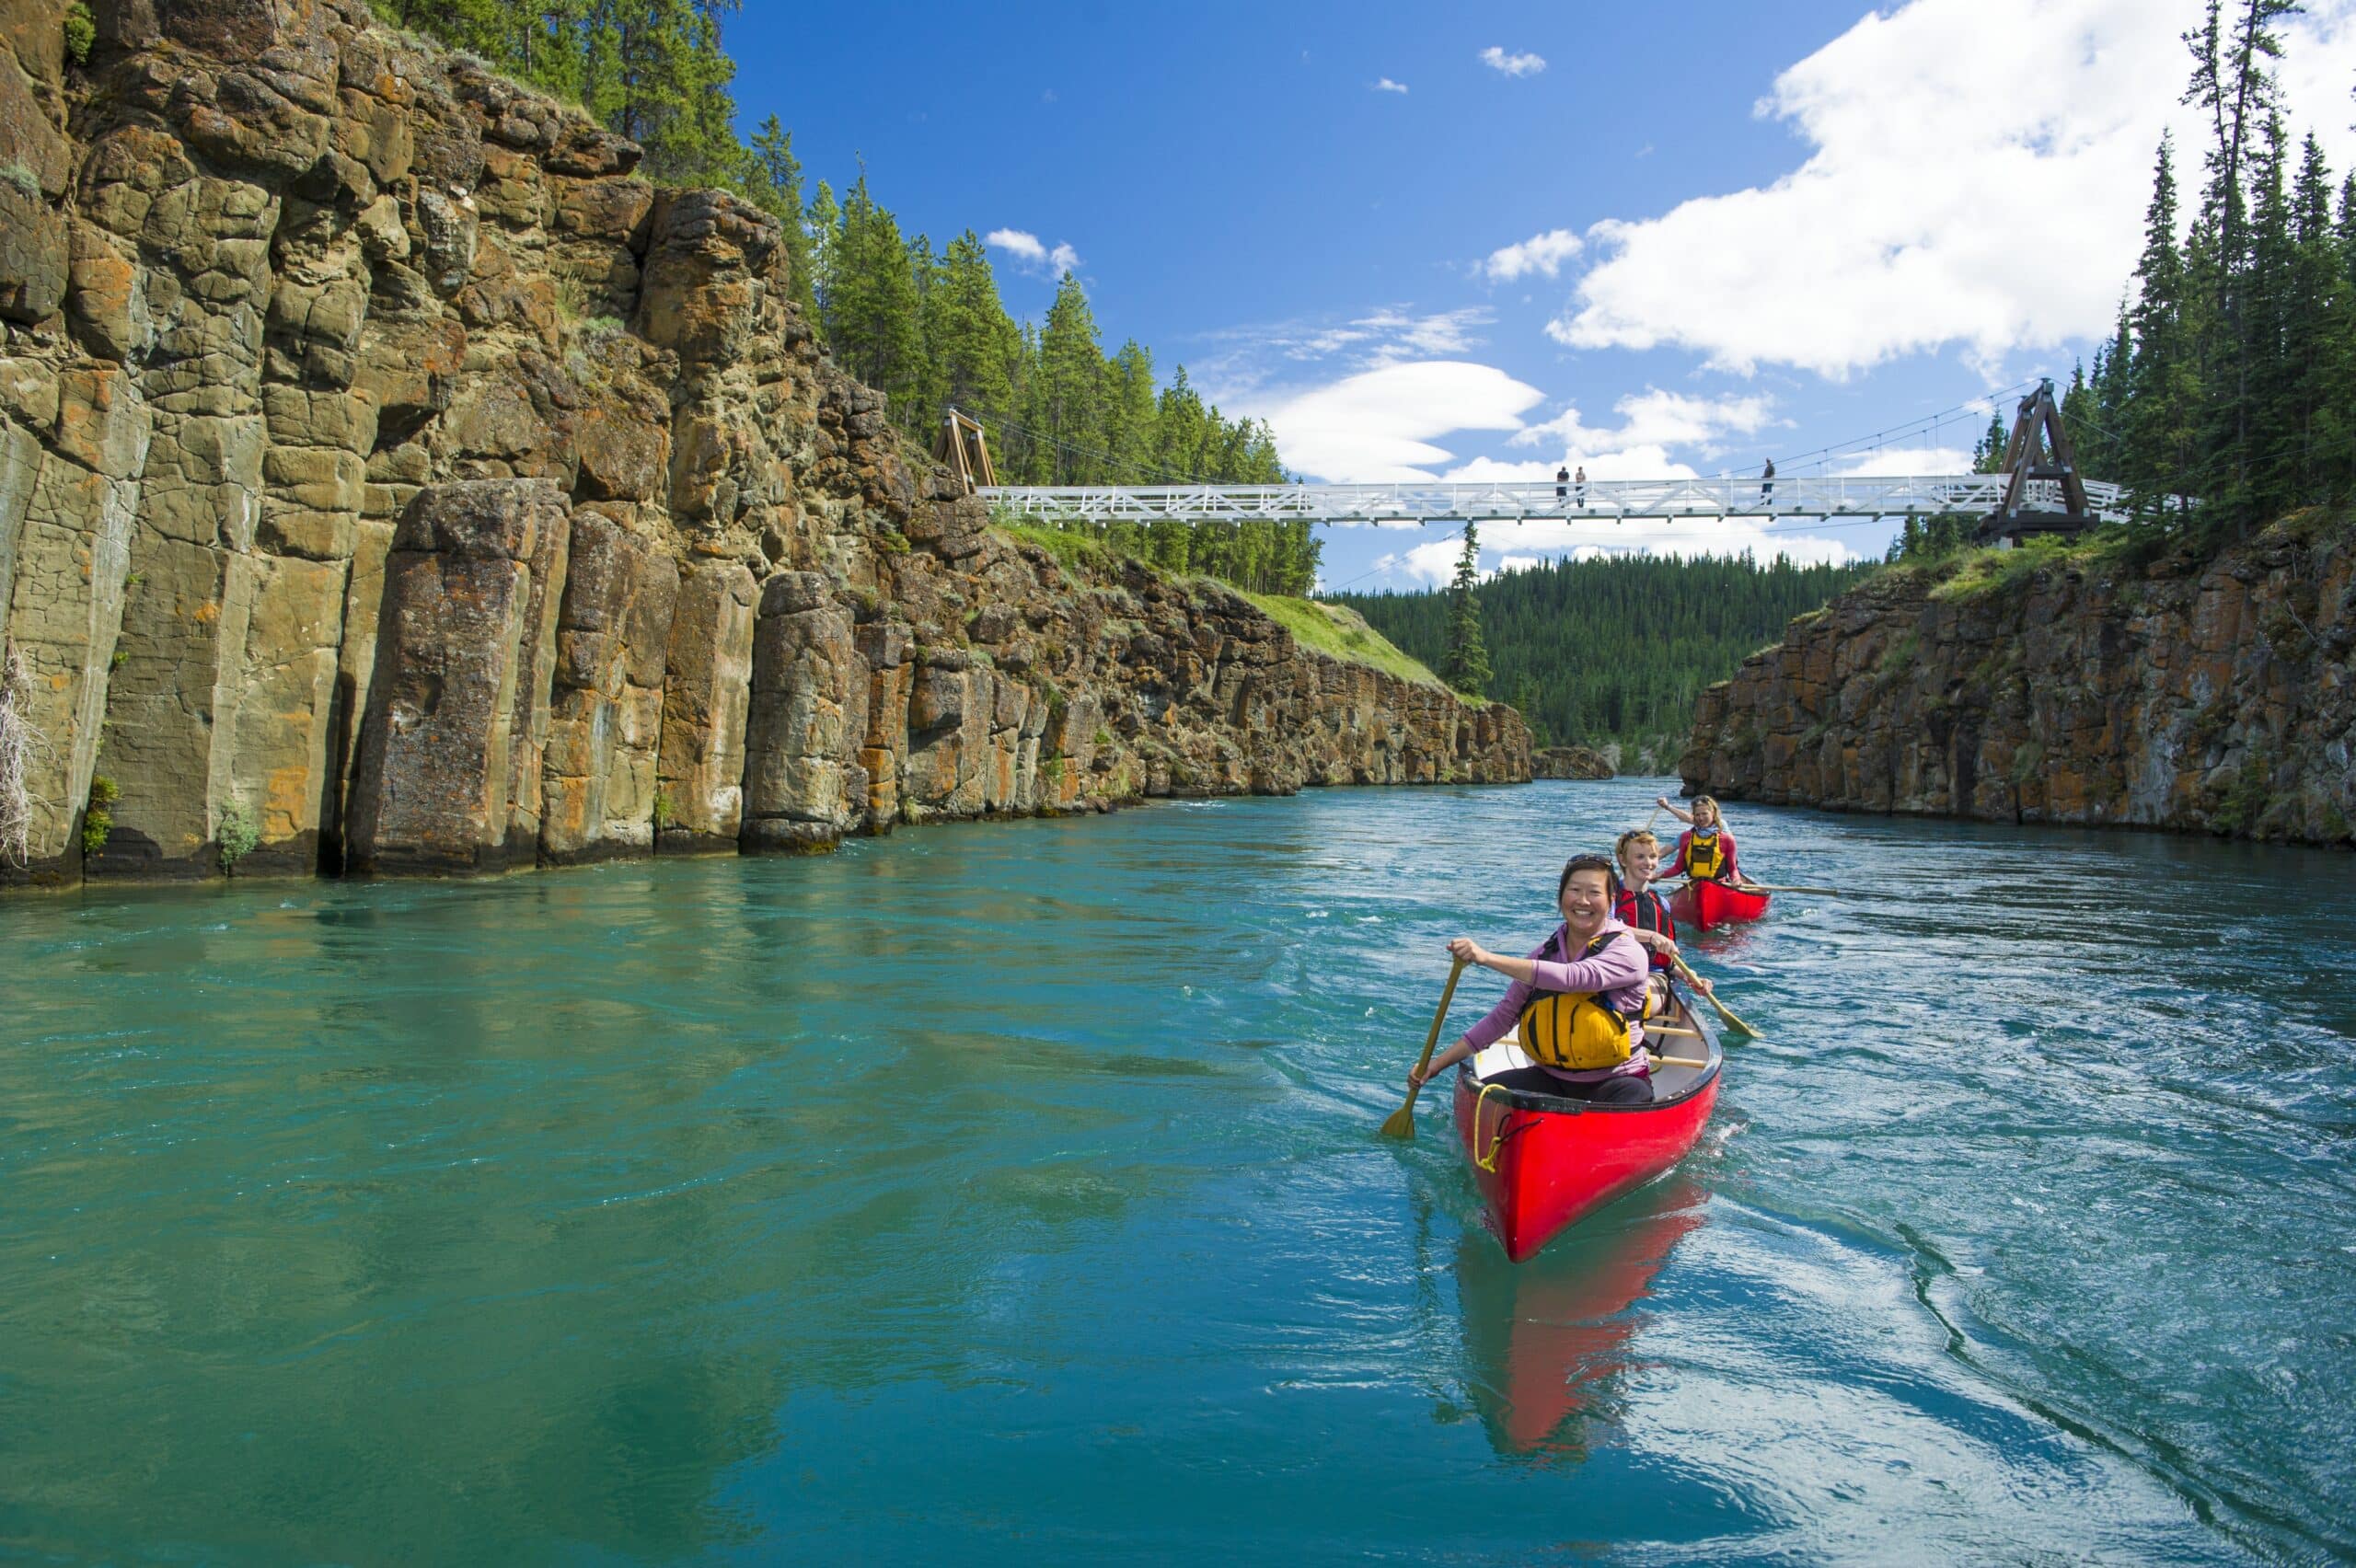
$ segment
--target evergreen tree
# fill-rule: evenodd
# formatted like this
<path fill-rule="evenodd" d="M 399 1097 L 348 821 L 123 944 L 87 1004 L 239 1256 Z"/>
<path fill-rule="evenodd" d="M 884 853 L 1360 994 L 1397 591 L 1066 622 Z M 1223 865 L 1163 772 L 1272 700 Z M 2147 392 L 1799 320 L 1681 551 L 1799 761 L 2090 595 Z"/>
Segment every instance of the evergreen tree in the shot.
<path fill-rule="evenodd" d="M 1468 522 L 1464 531 L 1464 543 L 1450 589 L 1447 653 L 1440 671 L 1443 679 L 1455 689 L 1475 697 L 1484 696 L 1493 674 L 1482 629 L 1476 590 L 1479 582 L 1477 528 Z"/>
<path fill-rule="evenodd" d="M 872 202 L 863 172 L 842 203 L 839 227 L 834 244 L 830 294 L 822 302 L 827 323 L 829 345 L 837 363 L 856 378 L 885 395 L 894 415 L 907 424 L 918 418 L 929 424 L 930 415 L 911 412 L 924 383 L 925 361 L 919 332 L 919 305 L 913 259 L 892 215 Z"/>
<path fill-rule="evenodd" d="M 1105 400 L 1103 432 L 1107 458 L 1114 474 L 1142 476 L 1151 473 L 1155 466 L 1153 445 L 1155 433 L 1156 398 L 1151 355 L 1132 339 L 1107 363 L 1104 373 Z"/>
<path fill-rule="evenodd" d="M 811 238 L 805 224 L 800 165 L 791 150 L 791 136 L 772 113 L 756 135 L 746 159 L 744 186 L 752 200 L 780 221 L 783 246 L 787 255 L 789 294 L 813 326 L 819 322 Z"/>
<path fill-rule="evenodd" d="M 2130 489 L 2139 511 L 2156 516 L 2169 495 L 2187 490 L 2198 430 L 2198 381 L 2194 357 L 2186 340 L 2186 297 L 2191 282 L 2176 237 L 2177 202 L 2171 140 L 2164 135 L 2157 154 L 2153 197 L 2147 208 L 2145 245 L 2137 268 L 2137 297 L 2129 322 L 2133 346 L 2130 369 L 2125 455 L 2119 477 Z"/>
<path fill-rule="evenodd" d="M 822 333 L 826 327 L 834 288 L 836 258 L 842 222 L 841 209 L 829 184 L 821 179 L 810 202 L 804 227 L 809 239 L 811 284 Z"/>
<path fill-rule="evenodd" d="M 1998 413 L 1992 411 L 1989 426 L 1974 447 L 1973 472 L 1982 474 L 2000 473 L 2010 436 Z"/>
<path fill-rule="evenodd" d="M 1039 339 L 1037 418 L 1044 421 L 1030 428 L 1054 449 L 1050 463 L 1056 484 L 1100 483 L 1104 476 L 1103 386 L 1106 372 L 1099 335 L 1083 289 L 1068 270 L 1062 276 Z"/>
<path fill-rule="evenodd" d="M 592 116 L 644 148 L 642 172 L 657 183 L 727 186 L 741 178 L 744 154 L 733 133 L 734 63 L 721 47 L 721 17 L 736 9 L 735 0 L 583 0 L 581 99 Z"/>
<path fill-rule="evenodd" d="M 926 346 L 934 362 L 933 380 L 946 407 L 956 409 L 983 423 L 995 435 L 1012 411 L 1012 361 L 1022 352 L 1021 335 L 1002 306 L 983 243 L 969 228 L 949 244 L 938 278 L 928 295 L 930 321 Z"/>

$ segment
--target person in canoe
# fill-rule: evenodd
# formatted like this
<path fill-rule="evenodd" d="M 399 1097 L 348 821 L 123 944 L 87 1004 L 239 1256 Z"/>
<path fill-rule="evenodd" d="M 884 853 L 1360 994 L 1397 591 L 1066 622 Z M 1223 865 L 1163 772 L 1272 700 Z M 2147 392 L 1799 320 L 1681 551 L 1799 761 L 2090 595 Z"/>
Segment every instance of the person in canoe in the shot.
<path fill-rule="evenodd" d="M 1613 915 L 1619 885 L 1611 861 L 1601 855 L 1583 854 L 1566 862 L 1558 882 L 1558 905 L 1565 922 L 1525 958 L 1494 954 L 1468 937 L 1449 943 L 1453 958 L 1496 971 L 1511 982 L 1503 999 L 1422 1071 L 1409 1070 L 1411 1089 L 1519 1029 L 1521 1047 L 1538 1065 L 1491 1078 L 1512 1088 L 1601 1103 L 1646 1103 L 1652 1100 L 1650 1056 L 1642 1037 L 1650 978 L 1646 949 Z"/>
<path fill-rule="evenodd" d="M 1738 871 L 1736 844 L 1715 798 L 1705 795 L 1695 798 L 1690 812 L 1672 803 L 1665 797 L 1657 797 L 1657 804 L 1690 826 L 1679 838 L 1667 875 L 1741 884 L 1744 880 Z"/>
<path fill-rule="evenodd" d="M 1656 987 L 1655 1011 L 1670 1001 L 1672 968 L 1680 954 L 1676 940 L 1676 926 L 1667 903 L 1652 887 L 1659 869 L 1661 847 L 1653 833 L 1640 828 L 1623 833 L 1614 846 L 1621 887 L 1614 916 L 1647 951 L 1652 980 Z M 1713 990 L 1711 983 L 1696 975 L 1693 983 L 1706 994 Z"/>

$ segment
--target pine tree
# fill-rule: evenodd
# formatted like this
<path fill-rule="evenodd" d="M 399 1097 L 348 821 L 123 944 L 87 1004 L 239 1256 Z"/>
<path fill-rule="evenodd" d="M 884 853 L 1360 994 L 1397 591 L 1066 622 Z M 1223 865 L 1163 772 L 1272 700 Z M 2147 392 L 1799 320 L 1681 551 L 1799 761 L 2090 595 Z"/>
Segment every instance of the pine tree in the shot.
<path fill-rule="evenodd" d="M 2332 214 L 2330 177 L 2320 143 L 2311 134 L 2305 138 L 2292 195 L 2292 251 L 2284 351 L 2286 403 L 2276 435 L 2288 481 L 2289 505 L 2326 503 L 2334 493 L 2329 476 L 2332 403 L 2347 370 L 2338 352 L 2349 305 Z"/>
<path fill-rule="evenodd" d="M 837 363 L 856 378 L 885 395 L 895 419 L 930 423 L 930 412 L 916 417 L 910 412 L 922 386 L 925 365 L 919 332 L 919 306 L 912 258 L 891 214 L 873 202 L 863 173 L 844 199 L 835 250 L 831 295 L 826 302 L 829 343 Z"/>
<path fill-rule="evenodd" d="M 1999 414 L 1992 410 L 1989 427 L 1974 446 L 1973 472 L 1982 474 L 1993 474 L 2001 471 L 2009 436 Z"/>
<path fill-rule="evenodd" d="M 1440 673 L 1449 686 L 1476 698 L 1484 696 L 1493 674 L 1484 637 L 1476 592 L 1479 583 L 1477 527 L 1468 523 L 1464 531 L 1464 542 L 1449 593 L 1447 653 Z"/>
<path fill-rule="evenodd" d="M 2198 423 L 2198 377 L 2185 329 L 2186 298 L 2191 280 L 2176 238 L 2177 202 L 2171 141 L 2164 135 L 2156 159 L 2154 192 L 2147 213 L 2145 247 L 2137 267 L 2137 300 L 2129 316 L 2134 347 L 2129 373 L 2130 393 L 2121 474 L 2142 513 L 2157 516 L 2169 495 L 2189 490 Z"/>
<path fill-rule="evenodd" d="M 1185 367 L 1180 364 L 1158 399 L 1153 465 L 1172 482 L 1199 481 L 1204 478 L 1203 460 L 1207 441 L 1208 413 L 1199 396 L 1192 387 Z"/>
<path fill-rule="evenodd" d="M 841 210 L 829 183 L 821 179 L 810 202 L 805 225 L 810 244 L 810 270 L 812 292 L 818 306 L 818 319 L 823 332 L 829 327 L 834 289 L 836 259 L 841 230 Z"/>
<path fill-rule="evenodd" d="M 791 150 L 791 136 L 772 113 L 755 136 L 745 164 L 744 189 L 752 201 L 780 220 L 783 246 L 787 256 L 789 296 L 800 306 L 805 320 L 817 325 L 818 316 L 811 237 L 806 227 L 800 166 Z"/>
<path fill-rule="evenodd" d="M 1031 428 L 1053 448 L 1052 465 L 1057 484 L 1082 484 L 1101 481 L 1103 475 L 1103 390 L 1104 365 L 1099 335 L 1083 289 L 1068 270 L 1063 275 L 1039 339 L 1038 417 L 1045 422 Z"/>
<path fill-rule="evenodd" d="M 969 228 L 949 244 L 940 275 L 928 297 L 931 321 L 926 342 L 935 366 L 933 379 L 945 404 L 982 422 L 996 443 L 1002 423 L 1012 411 L 1011 361 L 1022 352 L 1020 334 L 1002 306 L 983 243 Z"/>
<path fill-rule="evenodd" d="M 1106 364 L 1104 374 L 1103 440 L 1113 476 L 1120 483 L 1154 483 L 1154 452 L 1156 400 L 1151 355 L 1132 339 Z"/>

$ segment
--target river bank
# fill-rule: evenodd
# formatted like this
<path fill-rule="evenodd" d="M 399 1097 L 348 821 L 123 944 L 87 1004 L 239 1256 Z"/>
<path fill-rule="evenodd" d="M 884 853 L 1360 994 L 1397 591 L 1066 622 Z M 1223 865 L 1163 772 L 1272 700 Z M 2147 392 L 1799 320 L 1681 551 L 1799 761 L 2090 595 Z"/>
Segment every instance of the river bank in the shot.
<path fill-rule="evenodd" d="M 2067 547 L 2049 538 L 2011 553 L 1980 552 L 1929 568 L 1892 567 L 1789 627 L 1784 641 L 1750 658 L 1733 678 L 1704 692 L 1680 769 L 1688 790 L 1741 801 L 2004 822 L 2117 825 L 2334 846 L 2356 844 L 2356 518 L 2318 512 L 2298 514 L 2206 559 L 2150 554 L 2117 529 Z"/>

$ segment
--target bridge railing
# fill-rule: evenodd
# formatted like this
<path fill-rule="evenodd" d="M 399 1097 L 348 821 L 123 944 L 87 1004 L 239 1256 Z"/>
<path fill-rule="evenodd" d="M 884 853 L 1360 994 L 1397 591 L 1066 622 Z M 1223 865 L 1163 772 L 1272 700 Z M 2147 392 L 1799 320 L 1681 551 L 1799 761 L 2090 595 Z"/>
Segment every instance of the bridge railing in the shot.
<path fill-rule="evenodd" d="M 1368 525 L 1577 519 L 1886 517 L 1990 513 L 2004 498 L 2004 475 L 1835 477 L 1592 480 L 1580 484 L 1423 481 L 1376 485 L 984 487 L 976 493 L 1007 514 L 1056 522 L 1117 523 L 1289 520 L 1336 525 Z M 2087 481 L 2088 505 L 2105 521 L 2129 520 L 2121 486 Z M 2060 511 L 2063 504 L 2058 482 L 2031 481 L 2026 502 L 2034 508 Z"/>

